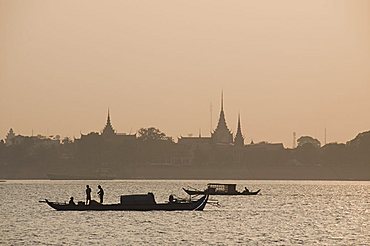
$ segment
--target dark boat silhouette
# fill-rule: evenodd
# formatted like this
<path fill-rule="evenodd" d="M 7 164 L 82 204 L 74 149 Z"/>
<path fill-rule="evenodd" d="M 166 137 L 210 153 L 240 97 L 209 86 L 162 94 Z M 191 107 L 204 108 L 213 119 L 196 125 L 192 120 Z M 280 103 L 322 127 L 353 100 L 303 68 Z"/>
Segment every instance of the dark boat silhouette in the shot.
<path fill-rule="evenodd" d="M 80 202 L 76 205 L 64 203 L 51 202 L 46 199 L 39 202 L 44 202 L 56 210 L 61 211 L 187 211 L 202 211 L 205 207 L 209 196 L 205 195 L 195 201 L 189 201 L 177 200 L 164 203 L 156 203 L 154 199 L 154 195 L 151 193 L 143 195 L 131 195 L 121 196 L 121 202 L 116 204 L 101 204 L 93 200 L 89 205 L 86 205 L 82 202 Z"/>
<path fill-rule="evenodd" d="M 213 195 L 257 195 L 260 191 L 260 189 L 256 191 L 252 191 L 246 190 L 240 192 L 236 190 L 236 184 L 226 184 L 214 183 L 211 183 L 207 184 L 207 189 L 203 190 L 191 189 L 187 189 L 183 188 L 183 189 L 187 194 L 192 195 L 200 195 L 204 194 Z"/>

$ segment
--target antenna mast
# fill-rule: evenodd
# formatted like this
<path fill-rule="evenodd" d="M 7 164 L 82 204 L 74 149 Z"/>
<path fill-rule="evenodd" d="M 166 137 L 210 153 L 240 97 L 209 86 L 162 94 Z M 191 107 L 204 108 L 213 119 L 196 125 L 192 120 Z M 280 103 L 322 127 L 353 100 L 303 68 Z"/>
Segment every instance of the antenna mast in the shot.
<path fill-rule="evenodd" d="M 213 126 L 212 125 L 212 101 L 210 104 L 210 133 L 212 133 Z"/>

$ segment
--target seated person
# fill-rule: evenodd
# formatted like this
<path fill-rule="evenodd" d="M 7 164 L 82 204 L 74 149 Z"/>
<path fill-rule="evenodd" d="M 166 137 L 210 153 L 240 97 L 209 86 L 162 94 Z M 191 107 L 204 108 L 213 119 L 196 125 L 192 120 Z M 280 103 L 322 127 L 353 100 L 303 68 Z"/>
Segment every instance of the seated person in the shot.
<path fill-rule="evenodd" d="M 248 188 L 246 186 L 244 192 L 245 193 L 249 193 L 250 192 Z"/>
<path fill-rule="evenodd" d="M 71 205 L 76 205 L 74 201 L 74 198 L 72 197 L 70 197 L 70 200 L 68 204 Z"/>
<path fill-rule="evenodd" d="M 176 200 L 173 195 L 170 195 L 169 197 L 169 201 L 170 203 L 174 203 L 177 202 L 177 198 Z"/>

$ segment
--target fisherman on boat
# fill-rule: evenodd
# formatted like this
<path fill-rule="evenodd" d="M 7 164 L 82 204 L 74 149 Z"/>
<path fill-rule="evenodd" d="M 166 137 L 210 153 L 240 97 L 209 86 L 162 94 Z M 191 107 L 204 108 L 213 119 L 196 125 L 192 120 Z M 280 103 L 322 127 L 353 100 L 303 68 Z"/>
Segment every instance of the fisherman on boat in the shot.
<path fill-rule="evenodd" d="M 71 205 L 76 205 L 74 201 L 74 198 L 72 197 L 71 196 L 68 204 Z"/>
<path fill-rule="evenodd" d="M 177 201 L 172 202 L 156 203 L 154 197 L 153 193 L 144 194 L 122 195 L 120 198 L 120 203 L 106 204 L 101 204 L 94 200 L 91 200 L 88 206 L 84 205 L 84 203 L 76 205 L 71 205 L 67 203 L 53 202 L 46 200 L 41 202 L 47 203 L 51 207 L 56 210 L 61 211 L 202 211 L 205 207 L 209 198 L 208 194 L 205 195 L 197 200 L 189 201 Z"/>
<path fill-rule="evenodd" d="M 86 184 L 86 205 L 89 205 L 91 201 L 91 189 L 88 184 L 87 186 Z"/>
<path fill-rule="evenodd" d="M 248 188 L 246 186 L 244 192 L 247 193 L 249 193 L 250 192 Z"/>
<path fill-rule="evenodd" d="M 100 200 L 101 205 L 103 202 L 104 191 L 100 185 L 98 185 L 99 192 L 98 190 L 97 195 L 98 193 Z"/>
<path fill-rule="evenodd" d="M 174 203 L 177 202 L 177 199 L 175 198 L 174 197 L 172 194 L 169 196 L 169 201 L 170 203 Z"/>

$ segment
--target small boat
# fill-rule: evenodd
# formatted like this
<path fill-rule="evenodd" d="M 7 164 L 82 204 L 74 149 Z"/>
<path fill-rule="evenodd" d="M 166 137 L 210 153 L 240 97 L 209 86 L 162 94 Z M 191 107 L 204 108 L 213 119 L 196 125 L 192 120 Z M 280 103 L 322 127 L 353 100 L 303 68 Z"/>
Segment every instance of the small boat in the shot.
<path fill-rule="evenodd" d="M 236 184 L 226 184 L 214 183 L 211 183 L 207 184 L 207 189 L 203 190 L 189 189 L 182 188 L 187 194 L 192 195 L 200 195 L 204 194 L 215 195 L 257 195 L 260 191 L 260 189 L 256 191 L 251 191 L 247 190 L 247 189 L 241 192 L 237 191 L 236 188 Z"/>
<path fill-rule="evenodd" d="M 202 211 L 205 207 L 208 200 L 208 194 L 203 196 L 195 201 L 172 200 L 168 202 L 164 203 L 156 203 L 152 192 L 147 194 L 127 195 L 121 197 L 120 203 L 114 204 L 101 204 L 93 200 L 88 206 L 83 202 L 78 202 L 78 204 L 69 204 L 65 203 L 51 202 L 46 199 L 39 202 L 44 202 L 56 210 L 61 211 L 186 211 L 184 210 L 193 211 Z"/>

